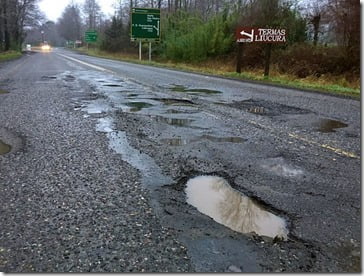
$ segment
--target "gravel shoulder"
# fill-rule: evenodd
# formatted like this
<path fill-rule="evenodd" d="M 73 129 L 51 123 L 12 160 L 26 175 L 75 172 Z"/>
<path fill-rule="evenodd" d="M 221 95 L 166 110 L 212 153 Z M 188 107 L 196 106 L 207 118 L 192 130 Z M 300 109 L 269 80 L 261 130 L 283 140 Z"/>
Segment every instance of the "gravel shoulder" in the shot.
<path fill-rule="evenodd" d="M 1 88 L 10 92 L 0 96 L 0 129 L 20 138 L 22 147 L 8 154 L 0 156 L 1 209 L 0 214 L 1 225 L 0 236 L 0 270 L 6 272 L 154 272 L 179 272 L 192 270 L 183 245 L 177 241 L 174 231 L 161 226 L 149 204 L 147 191 L 141 186 L 139 173 L 110 149 L 104 135 L 95 131 L 95 122 L 83 117 L 82 113 L 75 112 L 72 107 L 71 98 L 75 96 L 90 97 L 92 91 L 86 85 L 82 91 L 75 91 L 66 80 L 52 78 L 65 70 L 64 60 L 55 60 L 47 64 L 48 57 L 40 58 L 34 55 L 0 67 L 1 72 L 15 71 L 5 79 L 1 79 Z"/>

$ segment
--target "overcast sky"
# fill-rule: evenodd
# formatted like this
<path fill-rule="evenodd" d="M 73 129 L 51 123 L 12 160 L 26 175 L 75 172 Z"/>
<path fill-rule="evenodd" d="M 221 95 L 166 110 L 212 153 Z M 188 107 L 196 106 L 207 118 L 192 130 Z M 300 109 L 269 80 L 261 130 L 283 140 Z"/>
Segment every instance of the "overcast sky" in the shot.
<path fill-rule="evenodd" d="M 53 21 L 57 21 L 57 20 L 61 15 L 64 9 L 71 1 L 72 0 L 42 0 L 39 2 L 39 6 L 42 12 L 44 12 L 48 19 Z M 112 5 L 115 1 L 113 0 L 99 0 L 98 2 L 101 7 L 102 11 L 105 15 L 112 15 L 114 12 Z M 84 0 L 74 0 L 75 3 L 84 3 Z"/>

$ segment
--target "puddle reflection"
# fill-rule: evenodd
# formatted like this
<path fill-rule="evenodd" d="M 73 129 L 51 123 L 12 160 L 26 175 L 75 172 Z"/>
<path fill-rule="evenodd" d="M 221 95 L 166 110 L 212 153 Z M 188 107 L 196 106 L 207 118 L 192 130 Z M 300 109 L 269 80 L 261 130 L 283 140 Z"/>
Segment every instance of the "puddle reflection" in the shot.
<path fill-rule="evenodd" d="M 194 120 L 188 119 L 174 118 L 170 118 L 161 116 L 157 116 L 155 117 L 157 121 L 157 122 L 161 122 L 166 123 L 170 125 L 177 126 L 186 126 L 190 125 L 193 121 Z"/>
<path fill-rule="evenodd" d="M 130 102 L 126 104 L 129 107 L 131 107 L 130 111 L 132 112 L 136 112 L 142 110 L 142 109 L 151 107 L 154 105 L 144 102 Z"/>
<path fill-rule="evenodd" d="M 200 212 L 209 216 L 217 222 L 226 226 L 235 231 L 242 233 L 247 233 L 254 232 L 259 235 L 266 236 L 274 238 L 279 237 L 286 240 L 288 235 L 288 231 L 285 220 L 265 210 L 248 197 L 235 190 L 229 185 L 227 181 L 220 177 L 212 176 L 198 176 L 188 181 L 185 191 L 187 196 L 187 203 L 197 208 Z"/>
<path fill-rule="evenodd" d="M 238 137 L 219 137 L 207 135 L 203 135 L 192 139 L 188 139 L 177 137 L 179 138 L 171 138 L 161 139 L 161 142 L 168 145 L 173 146 L 181 146 L 200 141 L 205 139 L 206 140 L 217 143 L 242 143 L 246 141 L 244 138 Z"/>
<path fill-rule="evenodd" d="M 11 150 L 11 146 L 6 144 L 0 140 L 0 155 L 2 155 L 10 152 Z"/>
<path fill-rule="evenodd" d="M 318 131 L 324 133 L 336 132 L 335 129 L 340 128 L 344 128 L 348 126 L 348 125 L 342 122 L 336 120 L 326 119 L 321 119 L 314 125 L 316 126 Z"/>

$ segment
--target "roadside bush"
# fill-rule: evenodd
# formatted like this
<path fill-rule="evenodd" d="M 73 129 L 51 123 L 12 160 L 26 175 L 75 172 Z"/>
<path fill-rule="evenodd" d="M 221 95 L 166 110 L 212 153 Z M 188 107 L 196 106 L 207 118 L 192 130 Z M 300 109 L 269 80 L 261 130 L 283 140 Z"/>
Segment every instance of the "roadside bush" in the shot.
<path fill-rule="evenodd" d="M 234 42 L 233 33 L 231 30 L 231 20 L 224 15 L 215 16 L 205 23 L 197 17 L 190 17 L 183 20 L 168 22 L 167 33 L 164 43 L 165 47 L 165 57 L 173 60 L 182 61 L 197 62 L 205 60 L 209 57 L 221 55 L 229 52 L 232 48 Z"/>
<path fill-rule="evenodd" d="M 310 75 L 318 77 L 325 74 L 341 75 L 350 72 L 356 74 L 355 72 L 359 73 L 356 64 L 353 64 L 350 60 L 346 58 L 345 51 L 339 47 L 335 47 L 315 46 L 307 44 L 297 44 L 299 45 L 294 45 L 282 51 L 277 55 L 276 62 L 278 70 L 282 73 L 287 73 L 295 75 L 300 78 L 304 78 Z"/>

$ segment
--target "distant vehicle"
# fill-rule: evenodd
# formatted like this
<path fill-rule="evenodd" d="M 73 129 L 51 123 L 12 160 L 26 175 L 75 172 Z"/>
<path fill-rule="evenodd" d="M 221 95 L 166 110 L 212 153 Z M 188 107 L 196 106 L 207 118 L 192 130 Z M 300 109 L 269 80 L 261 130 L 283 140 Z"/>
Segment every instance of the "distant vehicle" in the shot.
<path fill-rule="evenodd" d="M 41 50 L 45 52 L 47 52 L 51 50 L 51 46 L 47 43 L 45 43 L 41 46 Z"/>
<path fill-rule="evenodd" d="M 31 51 L 31 44 L 27 44 L 26 47 L 26 51 Z"/>

